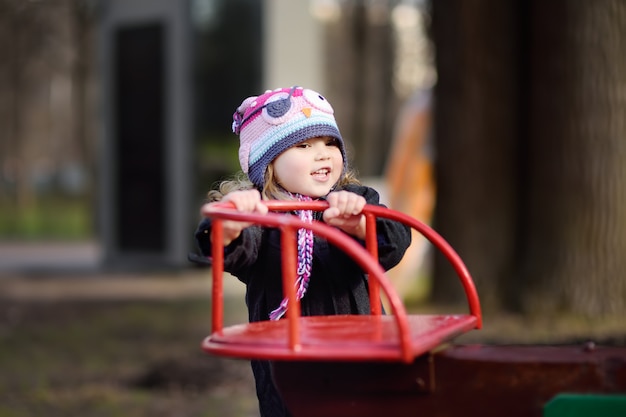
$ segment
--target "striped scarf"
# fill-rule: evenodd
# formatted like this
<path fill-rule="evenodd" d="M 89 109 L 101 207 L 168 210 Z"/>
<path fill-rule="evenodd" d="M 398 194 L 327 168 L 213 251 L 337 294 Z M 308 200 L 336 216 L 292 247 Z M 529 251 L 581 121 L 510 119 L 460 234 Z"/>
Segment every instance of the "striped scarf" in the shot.
<path fill-rule="evenodd" d="M 297 240 L 298 250 L 298 260 L 296 285 L 297 289 L 296 295 L 298 300 L 302 299 L 307 290 L 311 274 L 313 258 L 313 249 L 314 239 L 313 232 L 309 229 L 298 229 L 298 236 Z M 287 312 L 288 299 L 284 298 L 279 307 L 274 310 L 270 313 L 270 320 L 278 320 Z M 313 214 L 312 210 L 301 210 L 296 213 L 303 222 L 311 223 L 313 219 Z M 291 196 L 300 201 L 311 201 L 310 197 L 297 194 Z"/>

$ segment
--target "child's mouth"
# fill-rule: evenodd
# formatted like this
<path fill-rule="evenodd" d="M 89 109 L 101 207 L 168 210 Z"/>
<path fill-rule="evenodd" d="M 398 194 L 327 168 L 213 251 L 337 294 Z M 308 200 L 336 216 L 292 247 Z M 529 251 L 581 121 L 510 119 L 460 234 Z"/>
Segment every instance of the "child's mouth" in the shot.
<path fill-rule="evenodd" d="M 314 178 L 321 179 L 325 179 L 329 176 L 330 172 L 330 169 L 326 168 L 322 168 L 311 173 L 313 174 L 311 174 Z"/>

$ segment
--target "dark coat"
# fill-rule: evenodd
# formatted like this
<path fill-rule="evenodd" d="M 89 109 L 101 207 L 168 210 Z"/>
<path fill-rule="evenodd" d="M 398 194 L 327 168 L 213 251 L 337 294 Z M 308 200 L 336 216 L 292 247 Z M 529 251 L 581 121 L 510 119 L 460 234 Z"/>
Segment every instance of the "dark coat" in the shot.
<path fill-rule="evenodd" d="M 224 269 L 246 284 L 246 302 L 251 322 L 269 319 L 270 312 L 279 306 L 283 298 L 281 267 L 280 233 L 277 229 L 251 226 L 242 231 L 241 235 L 225 248 Z M 308 288 L 301 302 L 302 315 L 368 314 L 370 310 L 367 279 L 361 268 L 343 252 L 323 239 L 315 237 L 314 243 L 312 271 Z M 411 241 L 410 227 L 385 219 L 377 219 L 377 233 L 379 262 L 386 271 L 399 263 Z M 253 360 L 251 364 L 255 379 L 261 417 L 290 417 L 273 382 L 270 361 Z M 210 230 L 211 219 L 203 219 L 195 234 L 202 255 L 211 256 Z M 380 205 L 378 193 L 370 187 L 352 185 L 344 188 L 363 196 L 368 204 Z M 321 220 L 321 213 L 317 213 L 316 219 Z"/>
<path fill-rule="evenodd" d="M 247 286 L 246 297 L 250 322 L 267 320 L 271 311 L 278 307 L 283 298 L 281 267 L 280 230 L 256 226 L 252 226 L 243 230 L 240 236 L 225 248 L 224 269 L 235 276 Z M 301 302 L 302 315 L 369 314 L 370 308 L 367 280 L 359 266 L 340 250 L 321 238 L 316 237 L 314 242 L 312 271 L 308 289 Z M 411 241 L 411 233 L 408 227 L 394 221 L 378 218 L 377 225 L 379 260 L 385 271 L 396 265 L 402 258 Z M 211 255 L 210 233 L 211 223 L 210 219 L 205 219 L 200 224 L 195 234 L 201 252 L 206 256 Z M 380 205 L 378 193 L 374 189 L 363 186 L 350 185 L 344 189 L 362 195 L 369 204 Z M 322 217 L 320 212 L 316 218 Z"/>

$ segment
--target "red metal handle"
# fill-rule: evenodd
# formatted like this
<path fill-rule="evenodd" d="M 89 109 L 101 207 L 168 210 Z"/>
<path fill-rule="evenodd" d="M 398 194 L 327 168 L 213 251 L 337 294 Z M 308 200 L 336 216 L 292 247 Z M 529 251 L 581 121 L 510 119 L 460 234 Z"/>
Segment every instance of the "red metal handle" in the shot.
<path fill-rule="evenodd" d="M 290 349 L 299 350 L 299 320 L 300 313 L 299 302 L 295 295 L 296 268 L 295 233 L 300 228 L 310 229 L 317 235 L 324 238 L 348 254 L 369 276 L 370 300 L 379 300 L 379 288 L 382 287 L 390 305 L 398 327 L 402 358 L 407 361 L 412 360 L 408 320 L 404 305 L 378 262 L 375 223 L 376 217 L 388 218 L 405 224 L 415 229 L 423 235 L 439 250 L 445 255 L 459 276 L 465 291 L 471 314 L 477 318 L 477 328 L 482 327 L 482 317 L 478 295 L 472 279 L 462 260 L 445 240 L 431 228 L 418 220 L 400 212 L 374 205 L 365 205 L 363 212 L 367 218 L 366 242 L 367 250 L 346 234 L 321 222 L 305 223 L 295 216 L 287 216 L 283 214 L 269 213 L 265 215 L 237 212 L 229 202 L 222 205 L 203 206 L 201 212 L 204 216 L 214 218 L 212 234 L 213 248 L 212 252 L 213 260 L 213 333 L 223 330 L 223 252 L 222 221 L 226 219 L 253 223 L 280 229 L 283 243 L 283 266 L 283 287 L 289 301 L 288 312 Z M 265 201 L 269 211 L 287 212 L 297 210 L 309 210 L 322 211 L 329 207 L 325 201 L 308 202 L 288 201 Z M 370 302 L 372 314 L 381 314 L 380 303 Z"/>

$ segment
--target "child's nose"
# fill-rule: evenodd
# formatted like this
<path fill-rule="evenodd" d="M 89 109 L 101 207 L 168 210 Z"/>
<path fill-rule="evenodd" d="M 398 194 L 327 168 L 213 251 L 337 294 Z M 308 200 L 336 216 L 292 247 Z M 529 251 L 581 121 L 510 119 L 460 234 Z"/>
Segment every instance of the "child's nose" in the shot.
<path fill-rule="evenodd" d="M 327 147 L 326 144 L 322 142 L 318 142 L 316 145 L 316 153 L 317 159 L 323 160 L 324 159 L 328 159 L 330 156 L 328 145 Z"/>

